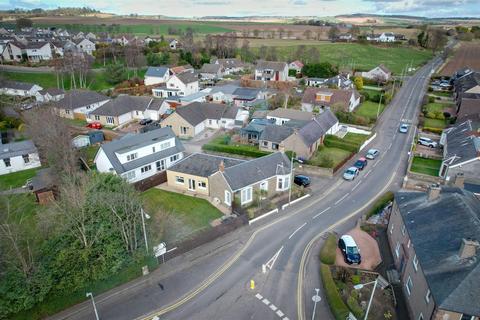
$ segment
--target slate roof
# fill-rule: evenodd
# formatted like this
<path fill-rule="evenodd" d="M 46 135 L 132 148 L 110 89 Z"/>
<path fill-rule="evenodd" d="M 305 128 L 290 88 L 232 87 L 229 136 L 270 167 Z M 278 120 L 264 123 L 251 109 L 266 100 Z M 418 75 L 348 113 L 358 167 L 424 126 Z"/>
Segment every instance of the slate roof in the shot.
<path fill-rule="evenodd" d="M 104 101 L 111 99 L 110 98 L 97 92 L 88 90 L 80 89 L 71 90 L 66 92 L 64 97 L 55 104 L 61 108 L 73 110 L 82 107 L 90 105 L 96 103 Z"/>
<path fill-rule="evenodd" d="M 185 84 L 187 84 L 198 81 L 198 75 L 194 73 L 188 72 L 184 72 L 182 73 L 176 74 L 177 78 L 182 82 Z"/>
<path fill-rule="evenodd" d="M 46 45 L 50 45 L 49 44 L 48 42 L 41 42 L 31 41 L 33 42 L 28 42 L 25 46 L 26 49 L 38 49 L 42 48 Z"/>
<path fill-rule="evenodd" d="M 215 61 L 222 65 L 226 68 L 240 68 L 244 66 L 244 64 L 241 60 L 234 58 L 229 58 L 225 59 L 215 59 Z"/>
<path fill-rule="evenodd" d="M 345 89 L 347 90 L 324 88 L 308 87 L 305 91 L 302 99 L 302 103 L 306 103 L 314 105 L 318 104 L 320 105 L 329 106 L 333 105 L 337 103 L 343 103 L 348 106 L 352 94 L 357 98 L 359 97 L 359 93 L 354 89 Z M 332 94 L 330 101 L 316 101 L 316 93 L 323 93 Z"/>
<path fill-rule="evenodd" d="M 328 132 L 327 131 L 335 125 L 338 121 L 335 115 L 329 110 L 325 110 L 312 120 L 302 127 L 298 131 L 300 135 L 306 144 L 308 146 L 312 145 Z"/>
<path fill-rule="evenodd" d="M 283 71 L 287 65 L 285 62 L 269 61 L 268 61 L 261 60 L 257 62 L 256 69 L 259 70 L 264 70 L 269 69 L 276 71 Z"/>
<path fill-rule="evenodd" d="M 35 192 L 39 191 L 43 189 L 46 189 L 54 187 L 56 183 L 56 178 L 55 173 L 52 168 L 44 168 L 37 171 L 36 174 L 31 180 L 32 191 Z"/>
<path fill-rule="evenodd" d="M 469 239 L 480 240 L 480 200 L 470 192 L 457 188 L 443 187 L 438 198 L 428 201 L 426 193 L 416 192 L 396 192 L 395 198 L 420 265 L 437 306 L 442 309 L 467 314 L 480 315 L 480 303 L 473 303 L 480 295 L 480 250 L 475 257 L 461 260 L 458 255 L 461 245 L 462 239 Z"/>
<path fill-rule="evenodd" d="M 232 94 L 239 88 L 241 88 L 237 85 L 231 84 L 225 84 L 227 85 L 217 86 L 211 88 L 210 95 L 215 93 L 220 92 L 224 94 Z"/>
<path fill-rule="evenodd" d="M 467 120 L 453 127 L 445 130 L 446 138 L 446 142 L 444 146 L 444 161 L 450 166 L 455 166 L 476 158 L 480 158 L 480 136 L 478 136 L 478 131 L 480 128 L 480 123 L 471 120 Z"/>
<path fill-rule="evenodd" d="M 171 128 L 165 127 L 166 128 L 161 128 L 144 133 L 127 135 L 122 138 L 104 144 L 100 147 L 105 153 L 117 174 L 121 174 L 142 166 L 178 153 L 185 150 L 180 140 L 176 138 Z M 120 163 L 115 153 L 123 154 L 137 149 L 146 146 L 166 140 L 175 137 L 175 145 L 169 148 L 149 155 L 144 157 L 141 157 L 123 164 Z"/>
<path fill-rule="evenodd" d="M 22 82 L 6 80 L 0 80 L 0 88 L 12 89 L 23 90 L 27 90 L 33 89 L 31 88 L 37 84 Z"/>
<path fill-rule="evenodd" d="M 162 77 L 167 73 L 169 72 L 169 68 L 164 66 L 157 67 L 153 67 L 152 66 L 148 67 L 146 74 L 145 72 L 145 77 Z"/>
<path fill-rule="evenodd" d="M 187 157 L 186 157 L 168 169 L 170 171 L 178 172 L 202 177 L 208 177 L 218 171 L 220 163 L 223 161 L 225 168 L 228 168 L 235 165 L 245 162 L 245 160 L 237 159 L 232 158 L 206 154 L 200 153 L 195 153 Z"/>
<path fill-rule="evenodd" d="M 476 71 L 465 74 L 467 75 L 462 76 L 454 81 L 455 91 L 459 93 L 465 92 L 466 91 L 478 85 L 480 85 L 480 72 L 474 72 Z"/>
<path fill-rule="evenodd" d="M 302 120 L 307 121 L 313 119 L 314 116 L 312 112 L 303 111 L 299 110 L 284 108 L 278 108 L 267 112 L 267 117 L 283 118 L 287 119 L 296 120 Z"/>
<path fill-rule="evenodd" d="M 201 73 L 209 73 L 216 74 L 222 69 L 222 65 L 218 64 L 215 64 L 205 63 L 200 70 Z"/>
<path fill-rule="evenodd" d="M 38 92 L 43 95 L 44 95 L 48 93 L 49 94 L 52 96 L 55 96 L 65 94 L 65 91 L 63 89 L 53 88 L 49 88 L 47 89 L 43 89 Z"/>
<path fill-rule="evenodd" d="M 94 115 L 111 116 L 119 116 L 124 114 L 130 112 L 137 110 L 143 111 L 147 109 L 155 100 L 154 98 L 145 96 L 137 96 L 121 95 L 104 104 L 90 113 Z"/>
<path fill-rule="evenodd" d="M 10 158 L 25 155 L 23 154 L 28 154 L 37 153 L 37 149 L 34 144 L 31 140 L 23 140 L 25 141 L 14 142 L 6 144 L 0 144 L 0 159 Z"/>
<path fill-rule="evenodd" d="M 260 140 L 264 140 L 276 143 L 280 143 L 294 133 L 294 129 L 290 127 L 277 125 L 267 125 L 263 130 L 260 137 Z"/>
<path fill-rule="evenodd" d="M 239 87 L 233 92 L 234 98 L 234 99 L 243 100 L 252 100 L 256 99 L 257 96 L 260 91 L 261 90 L 257 88 Z"/>
<path fill-rule="evenodd" d="M 194 102 L 188 105 L 176 108 L 176 112 L 179 115 L 189 123 L 194 126 L 202 122 L 207 119 L 214 119 L 219 120 L 222 118 L 235 119 L 237 113 L 239 109 L 237 107 L 229 106 L 224 104 L 206 103 Z"/>
<path fill-rule="evenodd" d="M 391 74 L 391 72 L 385 65 L 381 64 L 377 67 L 379 68 L 384 72 L 388 74 Z"/>
<path fill-rule="evenodd" d="M 290 173 L 290 162 L 287 156 L 282 152 L 278 152 L 262 157 L 247 161 L 242 163 L 225 169 L 223 174 L 232 191 L 234 192 L 238 190 L 251 185 L 278 175 L 286 175 Z"/>

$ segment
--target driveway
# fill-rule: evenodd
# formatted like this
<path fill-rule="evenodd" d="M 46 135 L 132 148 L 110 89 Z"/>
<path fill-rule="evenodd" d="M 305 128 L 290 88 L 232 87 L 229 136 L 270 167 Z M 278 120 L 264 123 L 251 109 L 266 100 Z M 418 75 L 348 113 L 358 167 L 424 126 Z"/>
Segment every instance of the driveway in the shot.
<path fill-rule="evenodd" d="M 187 153 L 198 153 L 202 152 L 202 146 L 221 134 L 225 132 L 221 130 L 204 129 L 206 130 L 203 131 L 195 137 L 189 140 L 183 140 L 182 143 L 184 146 Z"/>
<path fill-rule="evenodd" d="M 336 253 L 336 265 L 340 266 L 356 268 L 367 270 L 374 270 L 382 261 L 379 247 L 377 241 L 373 238 L 367 233 L 362 230 L 358 227 L 356 227 L 344 234 L 349 235 L 353 237 L 360 251 L 362 261 L 360 265 L 348 265 L 344 260 L 341 250 L 337 246 Z"/>

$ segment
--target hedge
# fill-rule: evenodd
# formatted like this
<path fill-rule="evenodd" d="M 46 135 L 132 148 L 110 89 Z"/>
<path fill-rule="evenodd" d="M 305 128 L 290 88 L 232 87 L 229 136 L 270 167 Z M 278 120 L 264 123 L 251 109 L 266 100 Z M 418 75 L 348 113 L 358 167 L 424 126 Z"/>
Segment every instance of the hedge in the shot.
<path fill-rule="evenodd" d="M 425 127 L 423 127 L 423 131 L 429 131 L 429 132 L 441 134 L 443 131 L 443 129 L 441 128 Z"/>
<path fill-rule="evenodd" d="M 363 319 L 364 315 L 364 314 L 363 310 L 359 304 L 357 298 L 355 293 L 354 295 L 355 290 L 353 290 L 352 294 L 348 297 L 347 301 L 347 305 L 348 307 L 357 319 Z"/>
<path fill-rule="evenodd" d="M 375 202 L 372 207 L 368 212 L 366 216 L 367 219 L 376 214 L 380 212 L 389 202 L 393 201 L 394 197 L 394 196 L 393 192 L 389 191 L 384 194 L 377 200 Z"/>
<path fill-rule="evenodd" d="M 215 144 L 206 144 L 204 145 L 203 145 L 202 149 L 206 151 L 211 151 L 224 153 L 235 154 L 244 156 L 257 158 L 271 154 L 270 152 L 263 151 L 252 149 L 251 148 L 251 147 L 246 148 L 242 146 L 227 145 Z"/>
<path fill-rule="evenodd" d="M 336 236 L 332 233 L 327 239 L 324 244 L 320 251 L 320 259 L 322 263 L 328 265 L 332 265 L 335 263 L 336 257 Z"/>
<path fill-rule="evenodd" d="M 331 271 L 329 266 L 321 263 L 320 270 L 321 276 L 326 297 L 332 313 L 336 320 L 345 320 L 349 314 L 349 310 L 343 301 L 339 293 L 332 276 Z"/>

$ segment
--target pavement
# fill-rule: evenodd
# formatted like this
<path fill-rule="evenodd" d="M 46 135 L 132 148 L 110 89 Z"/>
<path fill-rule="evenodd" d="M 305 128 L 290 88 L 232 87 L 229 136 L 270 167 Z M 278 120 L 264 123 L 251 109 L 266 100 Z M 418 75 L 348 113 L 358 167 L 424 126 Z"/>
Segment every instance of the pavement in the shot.
<path fill-rule="evenodd" d="M 326 303 L 318 270 L 318 251 L 327 232 L 343 233 L 353 228 L 356 221 L 380 195 L 389 190 L 398 190 L 401 186 L 406 171 L 414 130 L 409 130 L 408 134 L 398 134 L 399 122 L 407 121 L 415 124 L 428 79 L 433 68 L 441 64 L 439 59 L 434 59 L 406 81 L 380 118 L 376 127 L 377 137 L 366 147 L 379 149 L 382 154 L 351 182 L 340 179 L 341 169 L 330 186 L 314 194 L 305 200 L 259 222 L 242 228 L 167 262 L 149 275 L 100 295 L 96 299 L 100 319 L 151 319 L 155 316 L 165 319 L 266 319 L 333 319 Z M 94 319 L 94 314 L 90 302 L 86 301 L 48 319 Z M 312 316 L 314 303 L 311 298 L 315 293 L 315 289 L 319 289 L 321 299 L 316 308 L 316 314 Z M 350 166 L 355 159 L 345 165 Z M 251 279 L 255 285 L 252 290 Z"/>

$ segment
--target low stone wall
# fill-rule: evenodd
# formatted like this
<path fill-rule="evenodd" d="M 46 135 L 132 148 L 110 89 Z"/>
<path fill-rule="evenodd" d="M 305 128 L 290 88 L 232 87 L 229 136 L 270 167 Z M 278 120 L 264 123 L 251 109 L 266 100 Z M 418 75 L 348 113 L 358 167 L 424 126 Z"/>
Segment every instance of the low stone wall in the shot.
<path fill-rule="evenodd" d="M 295 171 L 297 174 L 312 175 L 317 175 L 323 177 L 333 177 L 334 172 L 332 168 L 327 168 L 308 165 L 302 164 L 302 165 L 296 168 Z"/>

